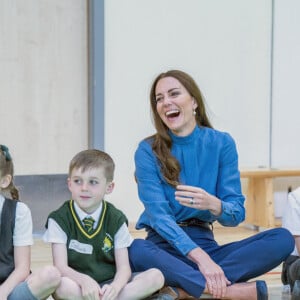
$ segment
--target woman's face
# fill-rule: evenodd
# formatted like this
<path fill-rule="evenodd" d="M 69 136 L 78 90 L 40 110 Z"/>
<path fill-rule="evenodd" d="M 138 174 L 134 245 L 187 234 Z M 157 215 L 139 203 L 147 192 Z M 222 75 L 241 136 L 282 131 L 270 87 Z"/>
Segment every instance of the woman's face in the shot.
<path fill-rule="evenodd" d="M 175 134 L 179 136 L 184 136 L 188 135 L 192 132 L 196 125 L 196 120 L 193 112 L 197 107 L 196 101 L 191 96 L 182 84 L 176 79 L 172 77 L 166 77 L 159 80 L 156 86 L 155 92 L 156 106 L 157 111 L 160 117 L 166 126 Z"/>

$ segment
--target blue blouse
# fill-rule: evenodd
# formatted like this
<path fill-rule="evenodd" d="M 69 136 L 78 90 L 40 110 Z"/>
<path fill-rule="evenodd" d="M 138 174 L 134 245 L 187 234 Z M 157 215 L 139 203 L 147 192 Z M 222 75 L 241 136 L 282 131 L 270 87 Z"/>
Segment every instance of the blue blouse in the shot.
<path fill-rule="evenodd" d="M 180 180 L 181 184 L 199 187 L 218 198 L 222 201 L 222 213 L 216 217 L 207 210 L 200 210 L 183 206 L 175 199 L 175 188 L 169 185 L 162 176 L 157 158 L 152 150 L 150 139 L 141 141 L 135 153 L 135 174 L 138 184 L 138 194 L 145 208 L 137 223 L 137 229 L 151 227 L 174 247 L 185 256 L 194 248 L 198 247 L 176 223 L 192 218 L 197 218 L 204 221 L 212 222 L 216 221 L 225 226 L 236 226 L 245 219 L 244 197 L 241 190 L 240 175 L 238 167 L 238 155 L 234 141 L 229 134 L 205 127 L 196 127 L 189 136 L 181 137 L 169 133 L 172 139 L 172 153 L 177 159 L 181 165 Z"/>

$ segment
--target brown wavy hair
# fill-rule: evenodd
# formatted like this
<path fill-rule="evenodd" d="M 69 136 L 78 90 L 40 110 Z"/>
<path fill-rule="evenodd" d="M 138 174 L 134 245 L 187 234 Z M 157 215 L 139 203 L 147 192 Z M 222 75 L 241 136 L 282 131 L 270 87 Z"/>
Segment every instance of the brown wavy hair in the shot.
<path fill-rule="evenodd" d="M 170 70 L 160 74 L 155 78 L 150 91 L 150 99 L 152 120 L 156 129 L 157 133 L 150 137 L 153 141 L 152 148 L 160 164 L 162 175 L 169 184 L 175 187 L 179 182 L 180 165 L 176 158 L 171 155 L 172 140 L 170 136 L 168 127 L 164 124 L 159 115 L 156 108 L 157 105 L 155 96 L 157 83 L 163 78 L 172 77 L 178 80 L 195 100 L 197 104 L 197 108 L 195 109 L 196 115 L 195 113 L 196 122 L 199 126 L 213 128 L 206 113 L 205 102 L 199 87 L 191 76 L 184 72 L 179 70 Z"/>
<path fill-rule="evenodd" d="M 14 176 L 14 167 L 12 159 L 8 148 L 4 145 L 0 145 L 0 177 L 3 177 L 7 175 L 11 175 L 12 179 L 9 185 L 4 189 L 0 189 L 0 193 L 3 193 L 5 196 L 7 193 L 11 195 L 12 199 L 17 200 L 19 199 L 19 192 L 15 185 L 14 184 L 13 180 Z"/>

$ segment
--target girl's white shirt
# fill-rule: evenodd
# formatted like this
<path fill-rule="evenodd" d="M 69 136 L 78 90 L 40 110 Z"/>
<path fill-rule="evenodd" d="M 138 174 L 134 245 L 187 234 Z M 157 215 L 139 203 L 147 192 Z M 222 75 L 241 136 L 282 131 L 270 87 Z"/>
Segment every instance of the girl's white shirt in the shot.
<path fill-rule="evenodd" d="M 295 236 L 300 236 L 300 187 L 288 194 L 287 206 L 286 204 L 285 210 L 282 217 L 282 227 L 286 228 L 287 229 Z M 290 254 L 293 255 L 299 256 L 299 254 L 296 247 L 295 247 L 294 251 Z"/>
<path fill-rule="evenodd" d="M 53 243 L 58 243 L 67 244 L 67 235 L 53 218 L 49 218 L 48 223 L 48 227 L 46 231 L 43 236 L 44 242 Z M 126 248 L 130 246 L 133 240 L 133 238 L 130 233 L 126 223 L 124 223 L 117 232 L 114 238 L 115 248 L 116 249 Z M 88 216 L 93 217 L 96 221 L 94 224 L 94 228 L 97 226 L 102 209 L 102 203 L 96 211 L 92 215 L 87 215 L 84 211 L 80 209 L 78 205 L 74 201 L 74 207 L 77 214 L 81 220 Z"/>
<path fill-rule="evenodd" d="M 18 202 L 17 205 L 16 209 L 15 226 L 13 234 L 13 245 L 16 246 L 26 246 L 33 245 L 32 226 L 32 219 L 31 212 L 29 208 L 26 204 L 22 202 Z M 1 223 L 1 218 L 2 210 L 5 199 L 1 194 L 0 197 L 0 225 Z"/>

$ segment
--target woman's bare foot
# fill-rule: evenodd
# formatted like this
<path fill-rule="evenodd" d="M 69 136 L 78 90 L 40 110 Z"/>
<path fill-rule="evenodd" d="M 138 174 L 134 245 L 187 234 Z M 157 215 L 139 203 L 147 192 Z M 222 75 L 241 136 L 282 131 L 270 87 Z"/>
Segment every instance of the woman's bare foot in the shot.
<path fill-rule="evenodd" d="M 234 284 L 227 287 L 226 296 L 220 299 L 243 300 L 268 300 L 268 293 L 266 283 L 263 281 L 255 281 L 251 282 L 238 283 Z M 161 292 L 165 293 L 172 296 L 175 300 L 182 299 L 195 299 L 182 289 L 178 288 L 175 289 L 171 287 L 167 286 L 161 289 Z M 199 299 L 218 299 L 214 298 L 205 291 Z"/>
<path fill-rule="evenodd" d="M 221 299 L 242 300 L 268 300 L 268 295 L 266 283 L 263 281 L 255 281 L 253 282 L 238 283 L 228 286 L 227 289 L 226 296 Z"/>

